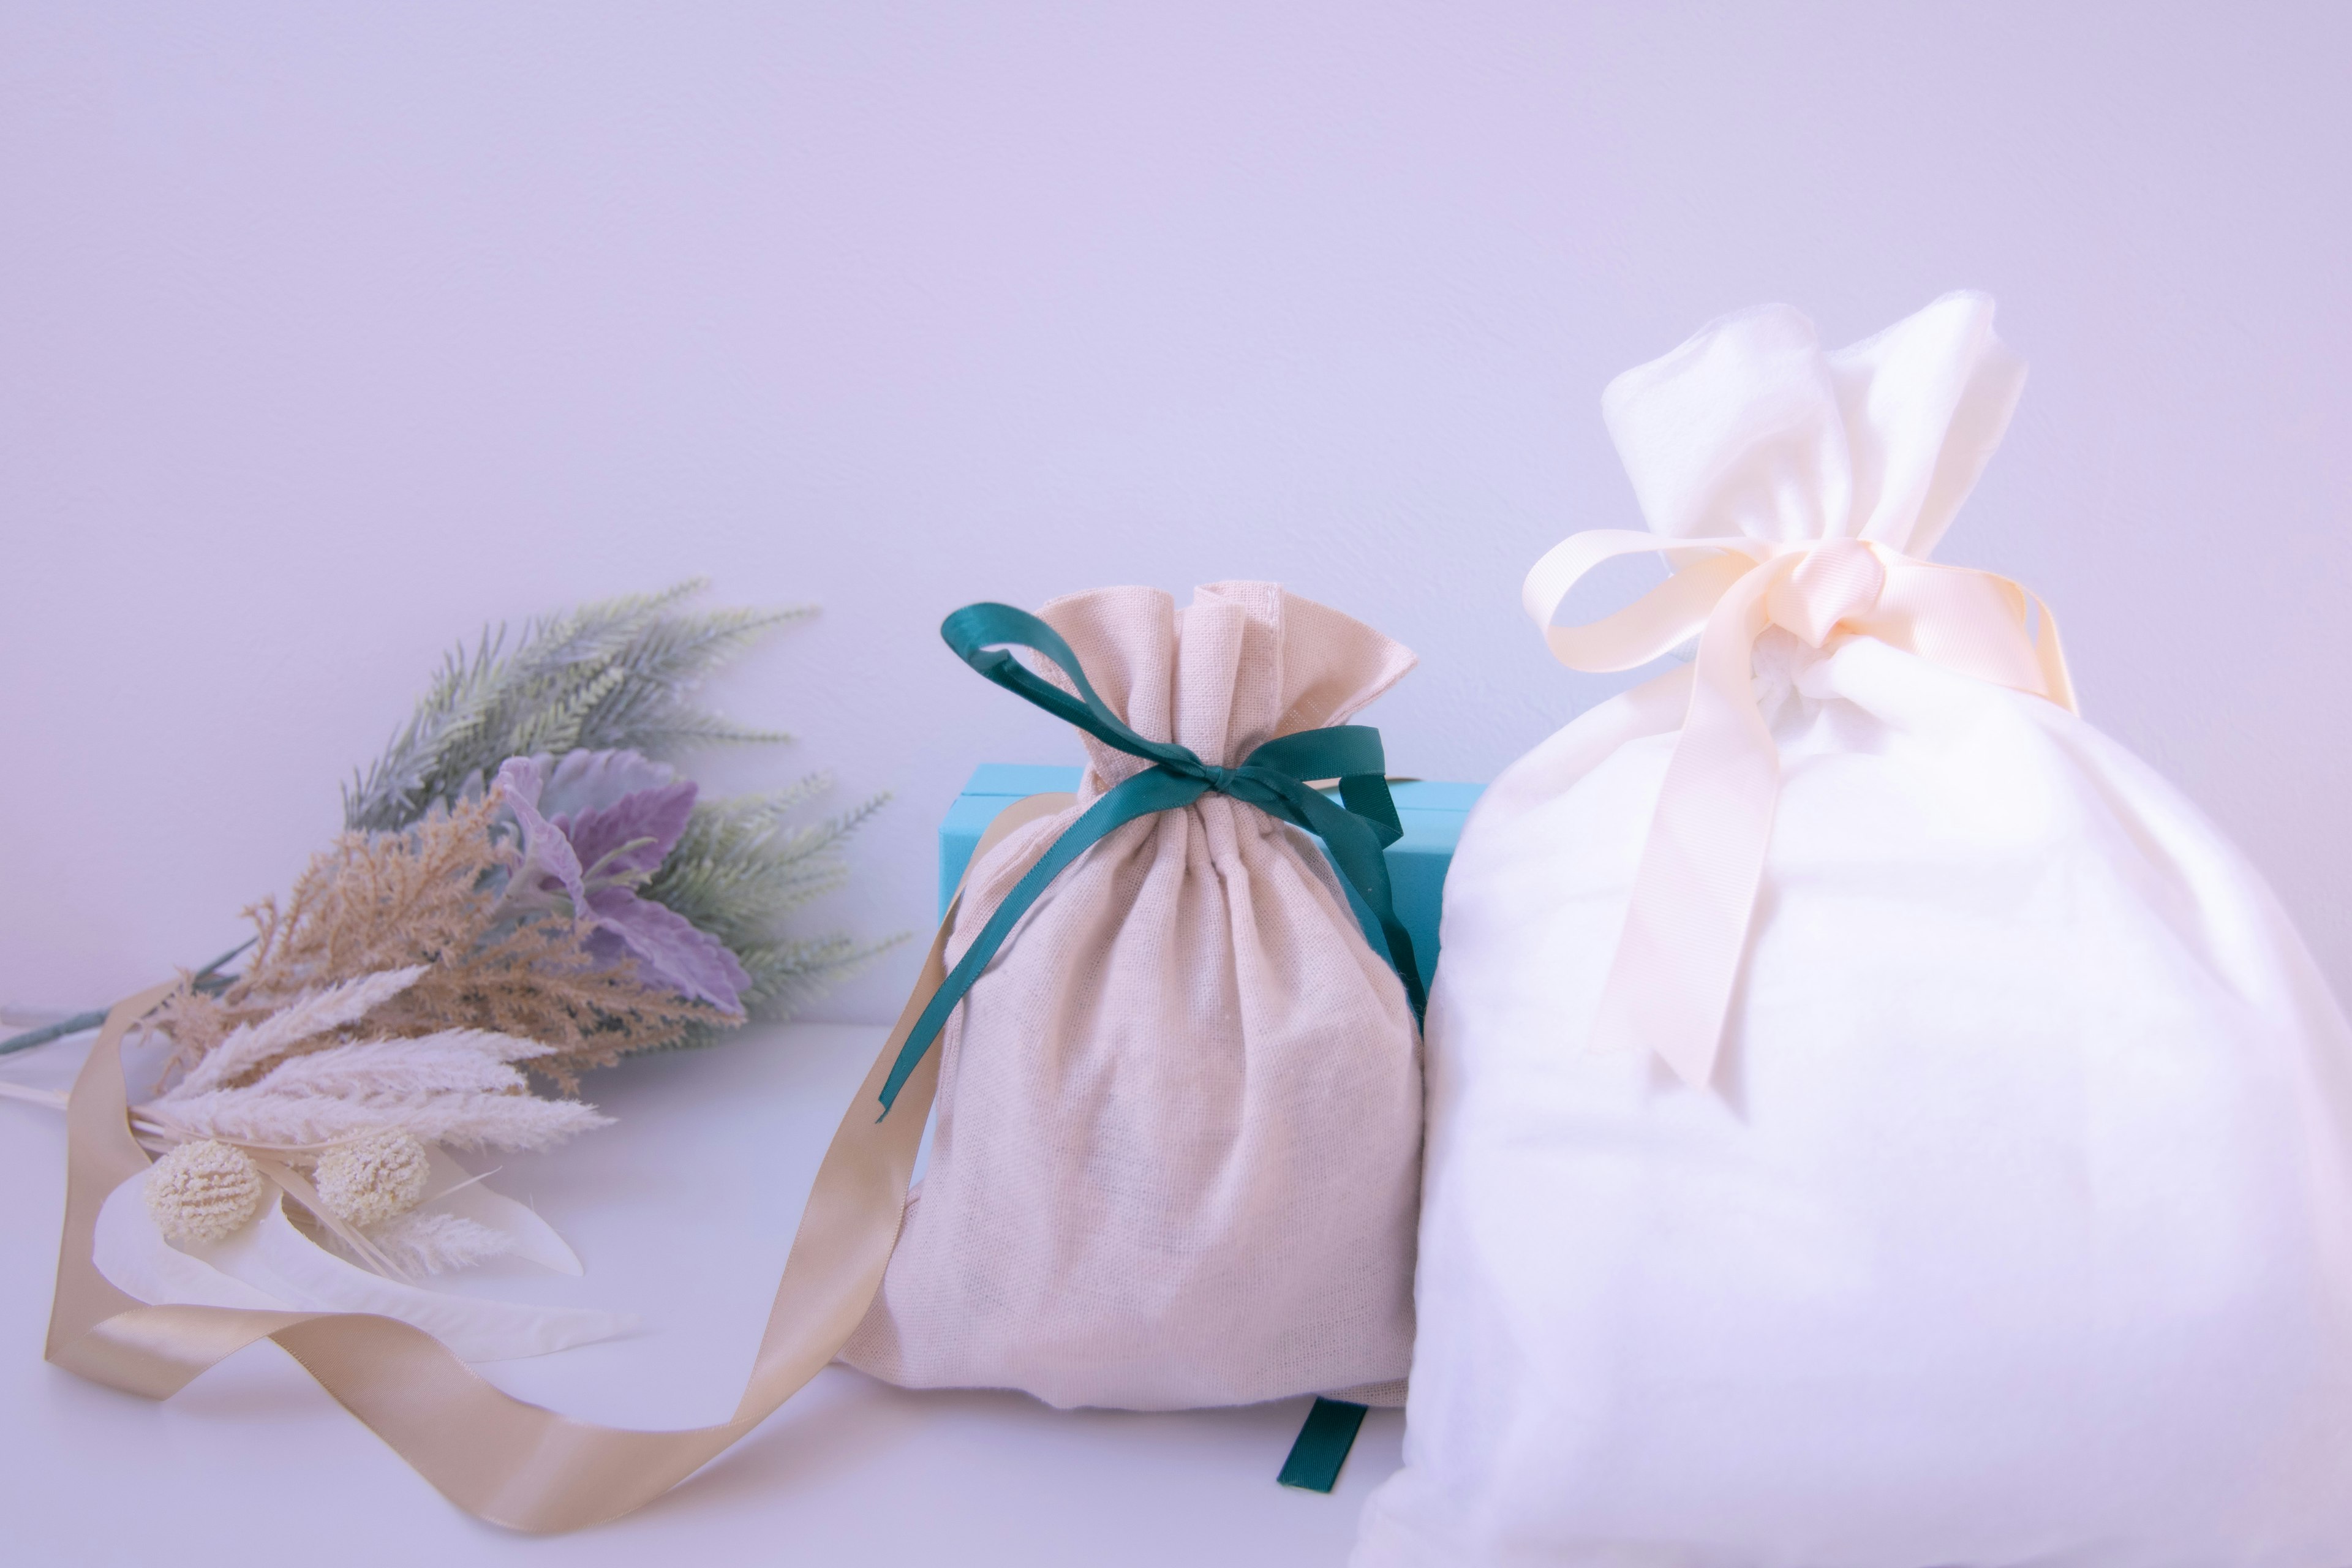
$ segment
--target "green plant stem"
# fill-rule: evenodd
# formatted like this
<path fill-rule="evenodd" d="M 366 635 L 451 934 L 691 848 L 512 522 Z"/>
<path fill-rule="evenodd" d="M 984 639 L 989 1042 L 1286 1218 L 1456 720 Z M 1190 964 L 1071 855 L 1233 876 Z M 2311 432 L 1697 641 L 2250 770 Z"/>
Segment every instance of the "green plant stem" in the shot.
<path fill-rule="evenodd" d="M 0 1055 L 5 1055 L 41 1045 L 58 1038 L 98 1027 L 102 1025 L 107 1015 L 104 1011 L 92 1011 L 76 1015 L 53 1024 L 21 1033 L 0 1042 Z"/>
<path fill-rule="evenodd" d="M 102 1026 L 109 1013 L 103 1009 L 85 1012 L 0 1041 L 0 1055 L 8 1055 Z M 200 992 L 216 994 L 234 982 L 236 977 L 217 974 L 220 966 L 252 946 L 252 938 L 210 962 L 192 976 L 192 984 Z"/>

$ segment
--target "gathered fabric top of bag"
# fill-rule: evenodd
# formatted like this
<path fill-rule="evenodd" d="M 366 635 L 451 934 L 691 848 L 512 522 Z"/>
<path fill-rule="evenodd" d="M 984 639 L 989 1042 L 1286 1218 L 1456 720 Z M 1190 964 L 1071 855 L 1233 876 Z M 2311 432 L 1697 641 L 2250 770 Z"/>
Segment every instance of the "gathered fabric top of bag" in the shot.
<path fill-rule="evenodd" d="M 1335 870 L 1364 902 L 1417 1018 L 1424 1001 L 1411 938 L 1397 917 L 1383 848 L 1402 836 L 1378 730 L 1352 724 L 1296 722 L 1344 703 L 1349 713 L 1412 667 L 1412 655 L 1360 623 L 1267 584 L 1223 584 L 1202 589 L 1197 659 L 1186 659 L 1171 600 L 1154 590 L 1112 589 L 1055 603 L 1097 612 L 1071 618 L 1087 642 L 1108 641 L 1116 657 L 1104 664 L 1118 704 L 1098 691 L 1084 657 L 1050 621 L 1007 605 L 982 601 L 951 613 L 941 625 L 942 640 L 982 678 L 1079 728 L 1094 757 L 1075 805 L 1044 828 L 1007 846 L 1011 859 L 1029 858 L 1017 881 L 989 899 L 979 923 L 960 927 L 957 964 L 915 1023 L 879 1100 L 885 1110 L 965 995 L 1041 896 L 1102 840 L 1139 821 L 1216 796 L 1250 806 L 1272 820 L 1320 837 Z M 1139 731 L 1121 711 L 1138 671 L 1173 677 L 1168 701 L 1147 722 L 1189 728 L 1214 756 L 1239 750 L 1230 767 L 1181 742 Z M 1021 663 L 1007 648 L 1026 648 L 1053 674 L 1050 680 Z M 1284 658 L 1295 605 L 1302 658 Z M 1279 734 L 1261 741 L 1254 726 L 1272 710 Z M 1320 793 L 1318 782 L 1337 784 L 1338 805 Z"/>
<path fill-rule="evenodd" d="M 1809 320 L 1786 306 L 1767 306 L 1719 321 L 1669 355 L 1619 376 L 1603 394 L 1603 409 L 1651 530 L 1587 530 L 1554 547 L 1528 574 L 1522 602 L 1563 664 L 1594 672 L 1631 668 L 1697 637 L 1693 666 L 1671 678 L 1687 703 L 1594 1028 L 1597 1047 L 1654 1049 L 1687 1084 L 1709 1081 L 1751 924 L 1779 792 L 1780 760 L 1757 694 L 1758 674 L 1786 689 L 1805 648 L 1825 654 L 1855 638 L 1874 638 L 1957 672 L 2075 708 L 2054 619 L 2038 599 L 2007 578 L 1927 561 L 2000 439 L 2023 383 L 2025 366 L 1993 335 L 1991 299 L 1962 291 L 1844 351 L 1823 353 Z M 1629 607 L 1585 626 L 1550 624 L 1578 580 L 1609 558 L 1664 552 L 1675 574 Z"/>
<path fill-rule="evenodd" d="M 1154 587 L 1119 586 L 1066 595 L 1047 603 L 1038 613 L 1071 646 L 1097 690 L 1127 724 L 1147 739 L 1181 744 L 1213 766 L 1232 767 L 1269 740 L 1344 722 L 1402 679 L 1417 663 L 1412 651 L 1362 622 L 1270 583 L 1237 581 L 1201 585 L 1191 606 L 1179 610 L 1171 595 Z M 1088 763 L 1079 792 L 1082 805 L 1150 765 L 1150 760 L 1118 749 L 1091 735 L 1082 735 Z M 1041 673 L 1066 690 L 1076 690 L 1066 673 L 1042 660 Z"/>
<path fill-rule="evenodd" d="M 1991 298 L 1962 290 L 1947 295 L 1904 321 L 1845 349 L 1823 351 L 1811 320 L 1788 305 L 1765 305 L 1715 321 L 1673 353 L 1618 375 L 1602 394 L 1602 414 L 1651 531 L 1676 541 L 1733 534 L 1793 545 L 1843 539 L 1873 542 L 1922 560 L 1931 555 L 2001 440 L 2026 379 L 2026 363 L 1995 336 Z"/>

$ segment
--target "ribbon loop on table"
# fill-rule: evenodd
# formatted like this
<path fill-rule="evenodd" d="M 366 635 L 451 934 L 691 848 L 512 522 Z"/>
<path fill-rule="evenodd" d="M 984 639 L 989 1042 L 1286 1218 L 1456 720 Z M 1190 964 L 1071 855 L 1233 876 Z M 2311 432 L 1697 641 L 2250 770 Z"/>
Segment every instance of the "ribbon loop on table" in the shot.
<path fill-rule="evenodd" d="M 1149 740 L 1129 727 L 1097 693 L 1070 647 L 1051 626 L 1034 615 L 1003 604 L 979 603 L 956 610 L 941 624 L 942 639 L 977 673 L 1109 745 L 1153 764 L 1108 789 L 1072 823 L 1005 897 L 916 1022 L 879 1096 L 885 1116 L 958 1005 L 1035 899 L 1079 856 L 1117 828 L 1143 816 L 1191 805 L 1208 793 L 1221 794 L 1320 837 L 1339 875 L 1372 912 L 1417 1018 L 1426 1003 L 1410 937 L 1396 916 L 1384 849 L 1402 833 L 1386 782 L 1384 752 L 1376 728 L 1343 724 L 1293 733 L 1255 747 L 1236 768 L 1211 764 L 1181 744 Z M 1066 691 L 1024 666 L 1007 647 L 1030 647 L 1061 669 L 1073 689 Z M 1307 780 L 1338 778 L 1341 801 L 1336 804 Z"/>
<path fill-rule="evenodd" d="M 1653 1049 L 1691 1087 L 1709 1082 L 1750 928 L 1780 786 L 1780 756 L 1754 697 L 1753 647 L 1766 628 L 1778 625 L 1818 649 L 1848 637 L 1873 637 L 1951 669 L 2077 710 L 2054 619 L 2039 599 L 2006 577 L 1922 561 L 1873 542 L 1842 538 L 1786 542 L 1739 536 L 1675 540 L 1640 531 L 1592 530 L 1571 536 L 1538 561 L 1523 585 L 1523 605 L 1562 664 L 1592 673 L 1633 668 L 1697 637 L 1689 703 L 1641 855 L 1622 930 L 1593 1024 L 1592 1047 Z M 1675 574 L 1627 608 L 1583 626 L 1550 623 L 1576 583 L 1607 559 L 1648 552 L 1669 555 Z"/>

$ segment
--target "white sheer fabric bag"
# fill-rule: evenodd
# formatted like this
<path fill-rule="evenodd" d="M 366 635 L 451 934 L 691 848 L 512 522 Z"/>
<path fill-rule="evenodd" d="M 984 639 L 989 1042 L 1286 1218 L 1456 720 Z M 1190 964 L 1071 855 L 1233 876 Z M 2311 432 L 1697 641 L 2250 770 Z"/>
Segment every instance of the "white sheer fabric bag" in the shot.
<path fill-rule="evenodd" d="M 1980 296 L 1953 295 L 1863 344 L 1824 354 L 1803 317 L 1780 307 L 1733 316 L 1609 388 L 1603 407 L 1654 533 L 1580 534 L 1538 564 L 1528 603 L 1566 663 L 1627 668 L 1701 633 L 1696 662 L 1586 714 L 1506 772 L 1473 813 L 1451 868 L 1429 1029 L 1429 1132 L 1405 1466 L 1368 1504 L 1357 1565 L 1526 1563 L 1698 1568 L 1944 1568 L 1962 1564 L 2340 1568 L 2352 1555 L 2352 1030 L 2262 879 L 2174 789 L 2074 713 L 2053 627 L 2012 584 L 1924 561 L 2000 438 L 2022 380 Z M 1701 539 L 1649 599 L 1591 627 L 1549 626 L 1570 583 L 1608 555 Z"/>

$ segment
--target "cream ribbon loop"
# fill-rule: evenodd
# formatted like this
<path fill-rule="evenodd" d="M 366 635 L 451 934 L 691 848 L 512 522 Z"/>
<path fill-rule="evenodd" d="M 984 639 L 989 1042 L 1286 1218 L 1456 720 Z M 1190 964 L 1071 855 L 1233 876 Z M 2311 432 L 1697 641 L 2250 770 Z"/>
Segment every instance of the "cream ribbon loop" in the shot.
<path fill-rule="evenodd" d="M 1753 647 L 1766 628 L 1778 625 L 1815 648 L 1852 637 L 1872 637 L 1960 673 L 2076 708 L 2053 617 L 2040 600 L 2006 577 L 1915 559 L 1876 542 L 1842 538 L 1782 542 L 1738 536 L 1676 540 L 1641 531 L 1591 530 L 1571 536 L 1538 561 L 1523 585 L 1523 605 L 1562 664 L 1589 673 L 1631 669 L 1698 637 L 1689 703 L 1639 861 L 1622 931 L 1593 1023 L 1592 1047 L 1653 1049 L 1691 1087 L 1709 1082 L 1748 936 L 1780 787 L 1780 755 L 1754 697 Z M 1558 627 L 1550 623 L 1576 583 L 1610 558 L 1664 552 L 1678 569 L 1633 605 L 1589 625 Z"/>
<path fill-rule="evenodd" d="M 1772 623 L 1790 630 L 1811 647 L 1821 648 L 1841 623 L 1864 617 L 1878 604 L 1886 582 L 1886 571 L 1868 547 L 1850 540 L 1832 540 L 1818 545 L 1802 554 L 1786 577 L 1776 581 L 1768 597 L 1767 607 Z"/>

